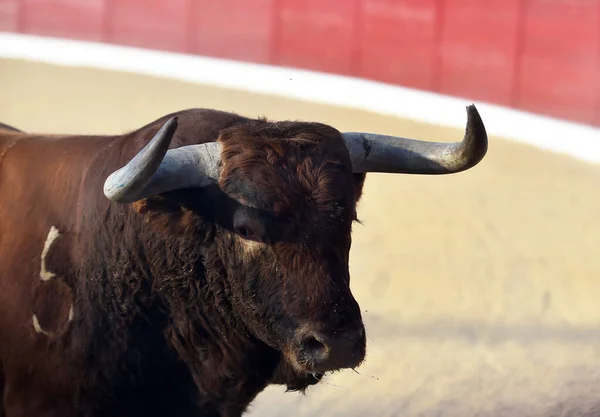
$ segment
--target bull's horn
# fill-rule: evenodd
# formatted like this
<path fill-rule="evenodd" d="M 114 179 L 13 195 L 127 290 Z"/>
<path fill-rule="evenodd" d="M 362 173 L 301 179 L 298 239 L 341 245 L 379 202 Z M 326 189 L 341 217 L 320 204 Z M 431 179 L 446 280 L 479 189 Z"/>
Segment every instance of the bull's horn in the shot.
<path fill-rule="evenodd" d="M 475 106 L 471 105 L 466 108 L 468 118 L 463 142 L 453 143 L 429 142 L 390 136 L 367 133 L 350 132 L 343 134 L 352 162 L 354 173 L 376 172 L 418 174 L 447 174 L 459 172 L 471 168 L 481 161 L 487 151 L 487 134 L 483 123 Z"/>
<path fill-rule="evenodd" d="M 202 187 L 218 181 L 220 161 L 220 144 L 216 142 L 186 146 L 174 149 L 168 149 L 177 126 L 177 117 L 173 117 L 166 122 L 147 145 L 125 166 L 114 172 L 106 179 L 104 186 L 104 194 L 110 200 L 121 203 L 131 203 L 150 196 L 156 195 L 177 189 L 191 187 Z"/>

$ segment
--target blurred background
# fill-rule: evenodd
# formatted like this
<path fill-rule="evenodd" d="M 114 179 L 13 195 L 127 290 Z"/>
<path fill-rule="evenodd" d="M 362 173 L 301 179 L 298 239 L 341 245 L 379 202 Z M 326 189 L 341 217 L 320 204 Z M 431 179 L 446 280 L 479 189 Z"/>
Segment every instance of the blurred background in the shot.
<path fill-rule="evenodd" d="M 273 417 L 295 416 L 510 417 L 600 417 L 600 165 L 542 149 L 548 132 L 561 120 L 576 123 L 557 141 L 566 146 L 578 141 L 583 129 L 600 139 L 600 0 L 0 0 L 0 33 L 72 39 L 271 65 L 352 76 L 389 84 L 461 99 L 458 126 L 466 120 L 462 105 L 486 103 L 524 111 L 521 121 L 548 115 L 545 132 L 528 131 L 541 148 L 490 133 L 489 155 L 474 169 L 457 175 L 433 177 L 369 174 L 358 214 L 364 224 L 355 226 L 351 259 L 352 289 L 363 310 L 368 336 L 368 359 L 358 370 L 337 373 L 303 396 L 272 386 L 260 395 L 247 415 Z M 25 130 L 68 133 L 118 133 L 141 126 L 169 112 L 189 107 L 210 107 L 274 119 L 300 119 L 326 122 L 341 130 L 368 130 L 429 140 L 459 141 L 464 129 L 350 107 L 163 77 L 0 56 L 0 121 Z M 488 128 L 512 121 L 494 117 Z M 484 122 L 491 113 L 480 109 Z"/>
<path fill-rule="evenodd" d="M 196 0 L 0 0 L 0 30 L 106 42 L 278 65 L 290 66 L 351 75 L 505 105 L 593 124 L 600 126 L 600 4 L 598 0 Z"/>

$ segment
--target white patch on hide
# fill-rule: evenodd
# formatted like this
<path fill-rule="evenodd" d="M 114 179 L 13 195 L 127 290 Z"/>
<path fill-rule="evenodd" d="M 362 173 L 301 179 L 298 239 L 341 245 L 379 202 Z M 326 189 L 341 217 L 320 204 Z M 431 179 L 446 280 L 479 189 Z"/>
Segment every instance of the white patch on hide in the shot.
<path fill-rule="evenodd" d="M 52 335 L 51 334 L 50 332 L 47 332 L 43 330 L 36 315 L 34 314 L 32 318 L 33 326 L 36 333 L 41 334 L 48 336 Z"/>
<path fill-rule="evenodd" d="M 56 275 L 54 273 L 47 270 L 45 262 L 46 262 L 46 257 L 51 247 L 54 242 L 60 235 L 58 229 L 54 226 L 52 226 L 49 231 L 45 242 L 41 256 L 40 278 L 44 281 L 48 281 Z"/>
<path fill-rule="evenodd" d="M 71 304 L 68 316 L 68 322 L 71 322 L 73 320 L 74 316 L 74 308 L 73 304 Z"/>

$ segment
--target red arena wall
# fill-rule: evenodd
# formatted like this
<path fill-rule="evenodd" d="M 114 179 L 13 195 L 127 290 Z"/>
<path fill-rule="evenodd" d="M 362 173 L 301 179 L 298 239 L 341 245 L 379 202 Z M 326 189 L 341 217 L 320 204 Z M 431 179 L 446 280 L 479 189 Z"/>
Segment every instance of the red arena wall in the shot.
<path fill-rule="evenodd" d="M 0 31 L 4 31 L 97 41 L 316 70 L 362 77 L 394 84 L 495 103 L 547 115 L 600 126 L 600 0 L 0 0 Z"/>

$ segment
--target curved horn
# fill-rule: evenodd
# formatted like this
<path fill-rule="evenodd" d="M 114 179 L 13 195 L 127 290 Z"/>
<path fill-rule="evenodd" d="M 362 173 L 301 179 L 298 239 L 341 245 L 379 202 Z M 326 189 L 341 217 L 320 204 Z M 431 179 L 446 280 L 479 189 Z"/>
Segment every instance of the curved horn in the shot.
<path fill-rule="evenodd" d="M 151 140 L 128 164 L 111 174 L 104 183 L 104 194 L 110 200 L 121 203 L 131 203 L 147 197 L 186 187 L 202 187 L 218 181 L 219 175 L 221 145 L 216 142 L 186 146 L 174 149 L 168 149 L 177 126 L 177 117 L 173 117 L 166 122 Z"/>
<path fill-rule="evenodd" d="M 460 172 L 471 168 L 481 161 L 487 151 L 487 134 L 483 123 L 477 110 L 473 104 L 467 107 L 468 118 L 464 137 L 462 142 L 456 143 L 431 142 L 367 133 L 350 132 L 343 134 L 352 162 L 354 173 L 378 172 L 416 174 L 447 174 Z"/>

